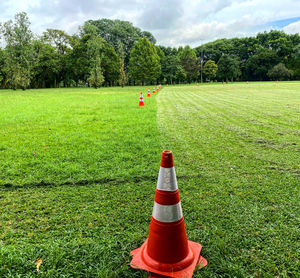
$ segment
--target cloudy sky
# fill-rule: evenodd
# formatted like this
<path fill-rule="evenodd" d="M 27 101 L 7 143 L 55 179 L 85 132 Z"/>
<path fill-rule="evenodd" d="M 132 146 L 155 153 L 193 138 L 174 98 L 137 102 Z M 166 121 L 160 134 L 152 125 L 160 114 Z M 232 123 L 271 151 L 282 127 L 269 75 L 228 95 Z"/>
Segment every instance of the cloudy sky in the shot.
<path fill-rule="evenodd" d="M 182 0 L 0 0 L 0 23 L 13 18 L 16 13 L 23 11 L 27 13 L 32 24 L 31 29 L 36 33 L 40 34 L 48 28 L 55 28 L 64 30 L 71 34 L 77 32 L 78 26 L 88 19 L 96 19 L 105 18 L 127 20 L 144 30 L 152 32 L 156 38 L 159 44 L 167 46 L 176 46 L 188 44 L 194 46 L 220 38 L 240 37 L 254 35 L 258 32 L 273 29 L 283 30 L 289 33 L 300 33 L 300 0 Z"/>

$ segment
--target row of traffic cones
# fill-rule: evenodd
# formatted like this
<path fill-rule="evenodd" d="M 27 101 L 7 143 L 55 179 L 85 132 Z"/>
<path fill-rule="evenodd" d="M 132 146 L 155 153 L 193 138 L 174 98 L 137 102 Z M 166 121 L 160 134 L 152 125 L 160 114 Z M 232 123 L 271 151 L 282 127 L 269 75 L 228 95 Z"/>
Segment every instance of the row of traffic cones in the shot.
<path fill-rule="evenodd" d="M 140 106 L 145 106 L 143 97 L 143 93 L 141 91 L 139 101 L 139 106 L 142 107 Z M 157 89 L 153 88 L 152 94 L 153 92 L 153 95 L 156 91 L 156 89 L 158 93 L 161 88 L 161 85 L 158 85 Z M 151 97 L 150 89 L 148 87 L 148 90 L 147 97 Z"/>
<path fill-rule="evenodd" d="M 249 85 L 249 83 L 250 82 L 246 81 L 246 85 Z M 224 87 L 225 84 L 223 80 L 222 84 Z M 276 83 L 277 84 L 280 82 L 277 80 Z M 198 87 L 198 82 L 197 85 Z"/>
<path fill-rule="evenodd" d="M 171 151 L 165 150 L 162 154 L 161 165 L 158 178 L 152 215 L 148 237 L 141 247 L 132 251 L 131 254 L 133 257 L 130 263 L 131 267 L 148 271 L 149 277 L 156 278 L 160 277 L 187 278 L 191 278 L 196 267 L 200 268 L 207 266 L 207 261 L 200 254 L 202 246 L 198 243 L 187 240 L 187 238 L 182 210 L 177 183 L 173 160 L 173 156 Z"/>

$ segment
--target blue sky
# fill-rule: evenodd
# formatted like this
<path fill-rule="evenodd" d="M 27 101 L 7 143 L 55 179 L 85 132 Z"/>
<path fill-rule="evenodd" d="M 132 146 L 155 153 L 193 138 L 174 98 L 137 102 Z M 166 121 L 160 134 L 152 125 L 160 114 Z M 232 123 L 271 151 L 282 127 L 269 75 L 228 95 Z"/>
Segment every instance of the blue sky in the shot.
<path fill-rule="evenodd" d="M 295 17 L 293 18 L 289 18 L 275 21 L 271 22 L 270 22 L 267 24 L 273 28 L 280 29 L 281 29 L 293 23 L 298 22 L 300 21 L 300 17 Z"/>
<path fill-rule="evenodd" d="M 48 28 L 55 28 L 64 30 L 71 34 L 77 32 L 79 27 L 87 20 L 105 18 L 127 20 L 144 30 L 152 32 L 157 39 L 158 43 L 167 46 L 176 46 L 189 44 L 194 47 L 206 42 L 221 38 L 252 36 L 260 32 L 275 29 L 283 30 L 288 33 L 300 33 L 300 0 L 179 0 L 60 0 L 6 0 L 0 2 L 0 23 L 12 19 L 17 12 L 26 11 L 32 24 L 31 28 L 35 33 L 40 34 Z"/>

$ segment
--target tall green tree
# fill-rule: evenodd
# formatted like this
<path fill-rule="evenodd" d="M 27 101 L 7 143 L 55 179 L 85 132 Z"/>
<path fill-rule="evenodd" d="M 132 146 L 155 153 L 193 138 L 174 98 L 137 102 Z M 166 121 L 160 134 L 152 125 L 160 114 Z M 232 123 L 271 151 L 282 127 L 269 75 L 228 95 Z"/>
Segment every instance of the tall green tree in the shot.
<path fill-rule="evenodd" d="M 141 38 L 145 37 L 153 44 L 157 43 L 154 37 L 150 32 L 142 31 L 140 28 L 133 26 L 133 24 L 127 21 L 104 19 L 97 20 L 90 20 L 85 23 L 81 29 L 81 33 L 86 34 L 86 26 L 92 25 L 96 27 L 97 33 L 100 36 L 111 45 L 112 45 L 119 56 L 123 58 L 125 63 L 125 67 L 128 65 L 130 52 L 135 42 Z"/>
<path fill-rule="evenodd" d="M 87 81 L 89 82 L 90 86 L 96 88 L 100 87 L 103 83 L 104 81 L 104 77 L 102 72 L 101 63 L 101 58 L 98 56 L 97 55 L 91 66 L 90 70 L 90 74 Z"/>
<path fill-rule="evenodd" d="M 184 69 L 180 64 L 176 71 L 175 78 L 178 83 L 184 82 L 186 79 L 187 78 L 186 73 Z"/>
<path fill-rule="evenodd" d="M 33 59 L 32 42 L 33 34 L 30 29 L 30 23 L 26 13 L 22 12 L 15 15 L 15 21 L 10 20 L 4 23 L 1 29 L 6 44 L 5 53 L 5 72 L 8 84 L 11 88 L 15 89 L 20 88 L 24 90 L 29 87 L 30 83 L 32 69 Z"/>
<path fill-rule="evenodd" d="M 217 74 L 218 67 L 214 61 L 212 60 L 208 60 L 205 64 L 203 68 L 203 73 L 204 71 L 205 77 L 209 80 L 213 80 L 216 76 L 216 72 Z"/>
<path fill-rule="evenodd" d="M 160 59 L 157 53 L 155 46 L 149 42 L 145 37 L 138 40 L 133 47 L 130 53 L 129 70 L 129 75 L 135 82 L 150 83 L 154 82 L 161 74 L 161 68 Z"/>
<path fill-rule="evenodd" d="M 44 42 L 49 44 L 55 48 L 59 56 L 58 70 L 54 82 L 54 87 L 59 87 L 61 82 L 63 83 L 63 86 L 67 86 L 69 82 L 69 70 L 67 66 L 68 54 L 69 56 L 72 49 L 73 38 L 67 34 L 67 33 L 62 30 L 54 29 L 47 29 L 43 34 L 42 38 Z"/>
<path fill-rule="evenodd" d="M 117 83 L 119 79 L 120 73 L 120 58 L 115 51 L 114 48 L 105 41 L 99 36 L 97 34 L 95 26 L 90 25 L 86 27 L 88 31 L 80 38 L 74 39 L 73 50 L 69 56 L 68 62 L 70 69 L 72 78 L 73 78 L 76 84 L 87 81 L 87 80 L 91 74 L 91 68 L 95 73 L 95 66 L 100 60 L 101 66 L 101 71 L 104 78 L 104 83 L 107 85 L 113 85 Z"/>
<path fill-rule="evenodd" d="M 5 65 L 5 55 L 4 51 L 0 46 L 0 88 L 3 87 L 4 87 L 6 77 L 5 79 L 5 73 L 4 69 Z"/>
<path fill-rule="evenodd" d="M 103 83 L 105 79 L 103 75 L 102 67 L 101 66 L 101 62 L 103 55 L 102 50 L 102 46 L 103 42 L 101 38 L 95 35 L 91 34 L 90 38 L 87 42 L 87 55 L 89 58 L 89 68 L 90 68 L 88 80 L 89 84 L 93 87 L 96 88 L 100 87 Z"/>
<path fill-rule="evenodd" d="M 183 68 L 185 72 L 187 81 L 190 82 L 197 79 L 199 75 L 200 65 L 199 61 L 197 58 L 195 50 L 192 49 L 188 46 L 183 47 L 185 48 L 180 48 L 178 51 L 178 55 L 181 65 Z"/>
<path fill-rule="evenodd" d="M 165 55 L 160 46 L 155 46 L 156 48 L 157 55 L 159 56 L 160 63 L 161 65 L 161 69 L 165 58 Z M 161 83 L 165 81 L 164 78 L 162 70 L 161 71 L 159 78 L 158 76 L 157 83 Z"/>
<path fill-rule="evenodd" d="M 41 40 L 35 40 L 33 43 L 33 49 L 34 59 L 32 72 L 33 72 L 32 82 L 33 87 L 37 88 L 46 87 L 52 87 L 59 70 L 59 55 L 56 51 L 54 47 L 48 44 Z"/>
<path fill-rule="evenodd" d="M 120 58 L 112 46 L 105 41 L 102 40 L 103 44 L 102 52 L 103 52 L 102 58 L 102 62 L 101 64 L 103 68 L 103 72 L 105 79 L 106 85 L 108 85 L 112 86 L 118 83 L 118 82 L 120 75 Z"/>
<path fill-rule="evenodd" d="M 228 55 L 224 54 L 226 55 L 222 55 L 218 62 L 217 67 L 218 65 L 217 76 L 219 80 L 224 80 L 228 81 L 229 80 L 233 81 L 233 80 L 238 78 L 241 74 L 240 67 L 239 69 L 240 63 L 237 57 L 232 55 Z"/>
<path fill-rule="evenodd" d="M 76 86 L 80 85 L 79 84 L 79 83 L 86 84 L 88 77 L 90 73 L 90 64 L 89 57 L 87 51 L 87 43 L 90 38 L 90 35 L 85 35 L 81 38 L 74 38 L 73 43 L 72 50 L 67 57 L 67 67 L 69 71 L 70 78 L 75 82 Z"/>
<path fill-rule="evenodd" d="M 186 74 L 180 62 L 178 55 L 178 50 L 175 48 L 160 46 L 158 47 L 161 49 L 164 54 L 163 58 L 161 60 L 162 74 L 162 78 L 166 83 L 171 84 L 175 83 L 176 82 L 181 82 L 186 80 Z"/>
<path fill-rule="evenodd" d="M 125 86 L 128 80 L 125 70 L 124 65 L 124 61 L 121 57 L 120 59 L 120 70 L 119 85 L 123 87 Z"/>
<path fill-rule="evenodd" d="M 300 44 L 298 44 L 293 50 L 293 55 L 292 53 L 291 58 L 288 62 L 288 64 L 290 68 L 293 72 L 293 75 L 295 79 L 299 80 L 300 78 Z"/>
<path fill-rule="evenodd" d="M 170 54 L 172 55 L 165 56 L 162 61 L 161 63 L 162 65 L 162 74 L 164 78 L 165 78 L 167 83 L 172 84 L 176 81 L 183 81 L 186 79 L 186 75 L 180 63 L 180 61 L 177 55 L 176 54 L 174 55 Z"/>

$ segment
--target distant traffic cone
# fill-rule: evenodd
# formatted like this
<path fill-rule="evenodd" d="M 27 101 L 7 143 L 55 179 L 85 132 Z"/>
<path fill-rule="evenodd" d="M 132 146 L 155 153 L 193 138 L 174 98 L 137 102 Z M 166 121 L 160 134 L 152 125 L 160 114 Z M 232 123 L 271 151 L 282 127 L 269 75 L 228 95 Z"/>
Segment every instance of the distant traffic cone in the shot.
<path fill-rule="evenodd" d="M 167 86 L 168 88 L 168 83 Z"/>
<path fill-rule="evenodd" d="M 222 83 L 223 87 L 224 85 L 224 80 Z"/>
<path fill-rule="evenodd" d="M 150 226 L 148 239 L 143 244 L 140 248 L 136 249 L 131 252 L 133 256 L 131 263 L 131 267 L 145 270 L 151 273 L 151 277 L 191 278 L 194 270 L 197 266 L 200 268 L 207 265 L 207 261 L 200 254 L 202 247 L 200 244 L 187 240 L 183 216 L 173 161 L 172 151 L 163 151 L 158 179 L 152 216 Z"/>
<path fill-rule="evenodd" d="M 144 106 L 143 96 L 140 96 L 139 102 L 139 106 Z"/>
<path fill-rule="evenodd" d="M 147 97 L 151 97 L 150 89 L 148 89 Z"/>
<path fill-rule="evenodd" d="M 248 86 L 248 81 L 246 83 Z"/>
<path fill-rule="evenodd" d="M 159 87 L 157 87 L 157 93 L 159 91 Z"/>
<path fill-rule="evenodd" d="M 154 87 L 152 93 L 155 93 L 155 89 Z"/>
<path fill-rule="evenodd" d="M 199 86 L 199 83 L 197 83 L 197 86 Z"/>

